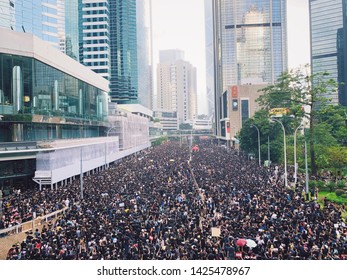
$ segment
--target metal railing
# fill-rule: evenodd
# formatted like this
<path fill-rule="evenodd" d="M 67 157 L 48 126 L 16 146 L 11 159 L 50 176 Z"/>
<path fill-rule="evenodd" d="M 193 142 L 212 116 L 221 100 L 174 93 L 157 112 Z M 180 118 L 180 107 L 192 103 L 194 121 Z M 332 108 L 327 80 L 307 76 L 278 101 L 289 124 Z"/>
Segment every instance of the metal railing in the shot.
<path fill-rule="evenodd" d="M 64 208 L 48 214 L 44 216 L 40 216 L 30 221 L 25 222 L 8 228 L 2 229 L 0 231 L 0 238 L 3 237 L 10 235 L 18 234 L 22 232 L 24 232 L 35 229 L 36 228 L 41 225 L 43 225 L 49 221 L 54 219 L 63 214 L 67 211 L 68 207 Z"/>

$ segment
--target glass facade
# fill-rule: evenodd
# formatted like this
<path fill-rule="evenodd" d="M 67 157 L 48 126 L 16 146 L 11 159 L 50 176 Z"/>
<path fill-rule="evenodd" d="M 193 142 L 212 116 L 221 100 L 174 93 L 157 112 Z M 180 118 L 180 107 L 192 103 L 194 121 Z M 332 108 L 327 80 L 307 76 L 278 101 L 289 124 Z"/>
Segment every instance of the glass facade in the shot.
<path fill-rule="evenodd" d="M 207 105 L 207 111 L 209 117 L 213 115 L 214 107 L 214 72 L 213 49 L 213 21 L 212 4 L 212 0 L 204 0 L 205 18 L 205 36 L 206 70 L 206 83 Z"/>
<path fill-rule="evenodd" d="M 80 21 L 81 17 L 81 7 L 82 0 L 70 0 L 65 2 L 65 53 L 69 56 L 77 61 L 80 61 L 80 47 L 82 38 L 81 36 L 82 32 L 80 32 L 81 26 L 82 21 Z"/>
<path fill-rule="evenodd" d="M 326 71 L 330 74 L 328 78 L 332 78 L 339 83 L 337 93 L 330 94 L 326 97 L 330 99 L 332 104 L 339 104 L 347 106 L 347 87 L 346 83 L 347 79 L 347 72 L 345 68 L 347 64 L 345 52 L 346 52 L 345 46 L 347 45 L 347 33 L 346 0 L 310 0 L 310 7 L 311 41 L 311 57 L 312 73 L 317 73 Z"/>
<path fill-rule="evenodd" d="M 230 1 L 221 0 L 222 55 L 223 59 L 223 82 L 224 86 L 232 85 L 272 83 L 287 67 L 286 32 L 286 1 L 280 0 L 271 1 L 269 0 L 238 0 Z"/>
<path fill-rule="evenodd" d="M 238 85 L 264 85 L 273 83 L 280 74 L 287 70 L 287 33 L 286 10 L 286 0 L 213 0 L 214 55 L 215 113 L 216 123 L 215 132 L 218 138 L 221 134 L 222 130 L 219 117 L 224 105 L 219 102 L 219 98 L 222 94 L 229 86 Z"/>
<path fill-rule="evenodd" d="M 0 142 L 13 141 L 20 141 L 85 137 L 98 136 L 98 125 L 102 122 L 107 120 L 108 113 L 107 102 L 107 94 L 101 90 L 63 72 L 32 58 L 5 54 L 0 54 L 0 115 L 2 115 L 2 119 L 0 127 Z"/>
<path fill-rule="evenodd" d="M 152 75 L 151 71 L 152 71 L 150 59 L 150 34 L 149 11 L 150 5 L 149 0 L 142 0 L 136 2 L 136 14 L 137 40 L 137 44 L 138 78 L 138 103 L 142 105 L 147 108 L 151 108 L 151 101 Z"/>
<path fill-rule="evenodd" d="M 83 53 L 81 63 L 108 80 L 110 79 L 110 57 L 109 24 L 109 1 L 107 0 L 98 1 L 88 0 L 83 0 L 82 11 L 82 18 L 83 23 L 81 27 L 83 31 L 83 45 L 82 43 Z"/>
<path fill-rule="evenodd" d="M 36 36 L 49 43 L 57 48 L 64 50 L 64 44 L 65 38 L 64 29 L 65 31 L 64 22 L 64 0 L 0 0 L 0 27 L 11 29 L 16 31 L 34 34 Z"/>
<path fill-rule="evenodd" d="M 338 52 L 340 52 L 340 68 L 343 57 L 341 50 L 344 41 L 343 37 L 344 32 L 340 31 L 343 29 L 343 4 L 344 0 L 310 0 L 310 14 L 311 36 L 311 61 L 312 73 L 329 72 L 329 78 L 331 78 L 338 82 Z M 338 104 L 338 93 L 326 97 L 331 98 L 332 104 Z"/>
<path fill-rule="evenodd" d="M 249 119 L 250 114 L 249 109 L 249 100 L 243 99 L 241 101 L 241 122 L 243 125 L 245 121 Z"/>
<path fill-rule="evenodd" d="M 109 0 L 110 14 L 110 37 L 111 59 L 110 97 L 112 102 L 116 102 L 120 104 L 133 103 L 137 103 L 138 93 L 137 51 L 136 8 L 136 0 Z"/>

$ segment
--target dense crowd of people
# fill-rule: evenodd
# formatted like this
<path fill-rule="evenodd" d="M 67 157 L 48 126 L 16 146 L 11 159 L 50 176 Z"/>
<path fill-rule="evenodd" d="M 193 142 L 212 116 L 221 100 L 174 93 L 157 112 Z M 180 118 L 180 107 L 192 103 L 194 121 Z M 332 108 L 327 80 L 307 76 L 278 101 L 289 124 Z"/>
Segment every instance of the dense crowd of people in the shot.
<path fill-rule="evenodd" d="M 12 226 L 26 219 L 30 219 L 29 214 L 35 213 L 39 215 L 67 207 L 68 211 L 54 222 L 45 224 L 41 231 L 37 230 L 28 235 L 22 243 L 13 245 L 8 251 L 8 259 L 60 259 L 83 260 L 92 259 L 163 260 L 205 259 L 209 260 L 242 259 L 339 259 L 347 257 L 347 227 L 341 216 L 340 208 L 327 201 L 322 208 L 314 198 L 306 202 L 303 192 L 304 183 L 300 182 L 295 188 L 284 187 L 282 169 L 273 166 L 260 168 L 255 160 L 250 160 L 243 155 L 208 142 L 199 144 L 199 150 L 191 153 L 188 147 L 175 142 L 167 142 L 159 146 L 153 147 L 125 159 L 102 172 L 84 178 L 84 196 L 80 199 L 80 182 L 76 180 L 67 186 L 53 191 L 49 189 L 32 192 L 24 191 L 16 193 L 4 200 L 4 213 L 1 226 Z"/>

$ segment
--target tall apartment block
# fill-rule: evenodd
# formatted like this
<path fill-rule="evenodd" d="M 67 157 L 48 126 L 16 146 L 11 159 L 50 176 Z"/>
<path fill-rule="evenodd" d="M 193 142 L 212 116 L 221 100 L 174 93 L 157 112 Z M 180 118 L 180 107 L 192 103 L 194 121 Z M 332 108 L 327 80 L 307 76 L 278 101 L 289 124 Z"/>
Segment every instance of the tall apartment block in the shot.
<path fill-rule="evenodd" d="M 184 60 L 184 55 L 183 51 L 177 50 L 162 50 L 159 55 L 160 57 L 157 69 L 157 111 L 176 112 L 180 123 L 190 123 L 197 117 L 197 99 L 196 68 L 194 67 L 188 62 Z"/>
<path fill-rule="evenodd" d="M 347 63 L 346 59 L 347 33 L 346 0 L 309 0 L 310 18 L 311 44 L 311 67 L 312 73 L 329 72 L 329 77 L 339 83 L 338 92 L 325 96 L 330 99 L 332 104 L 339 104 L 347 106 L 347 74 L 346 67 Z"/>
<path fill-rule="evenodd" d="M 257 109 L 254 101 L 257 97 L 259 87 L 273 83 L 280 74 L 287 69 L 287 42 L 286 19 L 286 0 L 246 0 L 242 1 L 232 0 L 213 0 L 213 23 L 214 45 L 215 117 L 215 133 L 218 139 L 229 140 L 234 137 L 243 124 Z"/>

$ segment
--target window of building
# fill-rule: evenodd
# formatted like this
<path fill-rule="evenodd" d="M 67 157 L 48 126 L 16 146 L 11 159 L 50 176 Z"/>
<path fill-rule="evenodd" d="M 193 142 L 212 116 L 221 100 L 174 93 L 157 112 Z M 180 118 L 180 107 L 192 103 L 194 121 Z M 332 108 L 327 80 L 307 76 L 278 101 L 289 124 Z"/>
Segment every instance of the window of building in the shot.
<path fill-rule="evenodd" d="M 241 100 L 241 118 L 242 124 L 247 120 L 249 119 L 249 100 Z"/>

